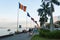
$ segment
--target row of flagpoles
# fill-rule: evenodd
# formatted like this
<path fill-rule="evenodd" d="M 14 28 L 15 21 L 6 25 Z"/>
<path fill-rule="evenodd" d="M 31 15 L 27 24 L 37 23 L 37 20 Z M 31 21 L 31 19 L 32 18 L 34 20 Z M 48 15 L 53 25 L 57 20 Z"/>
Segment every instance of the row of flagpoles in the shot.
<path fill-rule="evenodd" d="M 24 10 L 22 11 L 26 12 L 26 8 L 28 8 L 20 3 L 19 4 L 19 9 Z M 27 16 L 30 17 L 33 22 L 37 24 L 38 28 L 39 26 L 38 24 L 37 21 L 34 20 L 34 17 L 33 19 L 27 11 Z M 18 9 L 17 18 L 17 32 L 18 30 L 19 26 L 18 28 L 19 24 L 18 26 L 19 22 L 19 11 Z"/>

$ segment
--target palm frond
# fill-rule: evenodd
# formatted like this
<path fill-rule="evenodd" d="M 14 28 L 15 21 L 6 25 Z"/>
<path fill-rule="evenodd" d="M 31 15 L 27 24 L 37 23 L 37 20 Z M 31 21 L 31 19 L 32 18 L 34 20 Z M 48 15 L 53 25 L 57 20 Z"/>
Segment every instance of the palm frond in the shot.
<path fill-rule="evenodd" d="M 49 5 L 49 1 L 46 5 L 46 9 Z"/>
<path fill-rule="evenodd" d="M 52 0 L 53 3 L 57 5 L 60 5 L 60 2 L 57 0 Z"/>
<path fill-rule="evenodd" d="M 38 14 L 38 16 L 42 16 L 43 14 L 43 9 L 39 9 L 36 11 L 40 12 Z"/>
<path fill-rule="evenodd" d="M 52 7 L 48 8 L 47 9 L 46 13 L 50 16 L 51 15 L 51 11 L 50 8 Z"/>
<path fill-rule="evenodd" d="M 52 12 L 56 11 L 54 9 L 53 3 L 51 6 Z"/>

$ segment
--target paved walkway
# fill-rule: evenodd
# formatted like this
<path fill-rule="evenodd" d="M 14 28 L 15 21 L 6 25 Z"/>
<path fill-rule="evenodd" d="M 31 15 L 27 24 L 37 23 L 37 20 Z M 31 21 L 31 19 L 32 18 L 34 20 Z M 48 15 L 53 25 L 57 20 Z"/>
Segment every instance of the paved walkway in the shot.
<path fill-rule="evenodd" d="M 0 38 L 0 40 L 30 40 L 32 36 L 29 36 L 29 33 L 21 33 L 23 34 L 19 34 L 11 36 L 10 37 Z"/>
<path fill-rule="evenodd" d="M 0 39 L 1 40 L 31 40 L 31 37 L 36 34 L 39 34 L 37 33 L 39 32 L 35 33 L 31 36 L 30 37 L 29 33 L 23 33 L 14 35 L 9 37 L 1 38 Z"/>

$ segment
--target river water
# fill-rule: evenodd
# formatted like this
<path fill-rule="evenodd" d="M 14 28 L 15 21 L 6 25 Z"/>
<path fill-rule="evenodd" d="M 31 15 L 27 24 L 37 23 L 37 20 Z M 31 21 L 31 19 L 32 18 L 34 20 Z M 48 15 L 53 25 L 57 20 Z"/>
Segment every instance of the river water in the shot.
<path fill-rule="evenodd" d="M 10 34 L 15 32 L 16 30 L 17 29 L 13 29 L 11 28 L 9 32 L 8 29 L 9 28 L 3 28 L 1 29 L 0 30 L 0 36 L 2 36 Z"/>
<path fill-rule="evenodd" d="M 0 36 L 9 35 L 7 34 L 15 33 L 17 30 L 17 28 L 0 28 Z M 18 31 L 21 32 L 22 32 L 22 30 L 26 29 L 28 32 L 29 28 L 24 27 L 22 28 L 18 28 Z M 10 29 L 10 31 L 7 30 Z"/>

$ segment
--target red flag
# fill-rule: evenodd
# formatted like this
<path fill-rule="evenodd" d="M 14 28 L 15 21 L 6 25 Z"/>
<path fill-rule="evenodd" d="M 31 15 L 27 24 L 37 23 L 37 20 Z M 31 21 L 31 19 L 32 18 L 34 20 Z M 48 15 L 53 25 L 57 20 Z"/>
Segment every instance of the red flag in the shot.
<path fill-rule="evenodd" d="M 26 6 L 24 6 L 23 10 L 26 11 Z"/>

